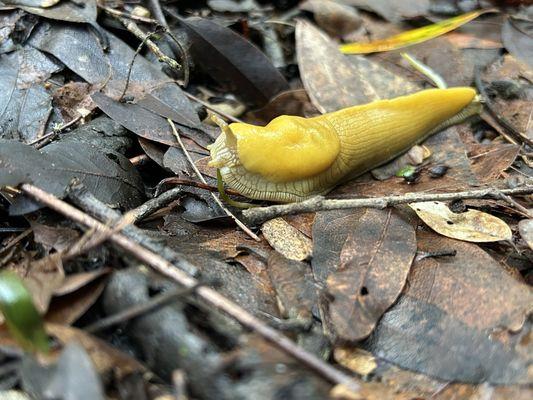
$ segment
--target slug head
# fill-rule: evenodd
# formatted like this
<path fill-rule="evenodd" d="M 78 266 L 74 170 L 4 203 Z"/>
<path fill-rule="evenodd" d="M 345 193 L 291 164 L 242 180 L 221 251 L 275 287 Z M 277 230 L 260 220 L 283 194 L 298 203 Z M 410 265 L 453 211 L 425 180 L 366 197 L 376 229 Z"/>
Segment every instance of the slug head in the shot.
<path fill-rule="evenodd" d="M 340 142 L 334 130 L 316 119 L 308 119 L 292 116 L 279 116 L 263 127 L 242 123 L 234 123 L 222 128 L 223 132 L 210 148 L 212 161 L 208 165 L 219 168 L 233 167 L 241 165 L 249 172 L 257 174 L 271 182 L 287 182 L 307 178 L 318 174 L 324 171 L 332 165 L 340 151 Z"/>

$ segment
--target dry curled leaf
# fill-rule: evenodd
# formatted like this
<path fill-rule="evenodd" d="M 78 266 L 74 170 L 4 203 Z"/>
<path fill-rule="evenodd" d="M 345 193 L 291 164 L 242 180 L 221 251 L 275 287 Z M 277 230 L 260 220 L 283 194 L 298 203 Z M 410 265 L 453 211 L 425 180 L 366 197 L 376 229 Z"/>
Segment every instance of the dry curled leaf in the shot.
<path fill-rule="evenodd" d="M 312 253 L 312 243 L 310 239 L 304 235 L 297 229 L 281 218 L 275 218 L 264 223 L 261 229 L 265 238 L 272 247 L 286 257 L 293 260 L 302 261 L 308 259 Z"/>
<path fill-rule="evenodd" d="M 509 226 L 502 220 L 489 214 L 475 210 L 469 210 L 463 213 L 455 213 L 450 210 L 446 204 L 442 202 L 433 201 L 429 202 L 410 203 L 409 205 L 427 225 L 437 232 L 445 236 L 456 239 L 473 242 L 491 242 L 503 240 L 510 240 L 512 237 L 512 232 Z"/>

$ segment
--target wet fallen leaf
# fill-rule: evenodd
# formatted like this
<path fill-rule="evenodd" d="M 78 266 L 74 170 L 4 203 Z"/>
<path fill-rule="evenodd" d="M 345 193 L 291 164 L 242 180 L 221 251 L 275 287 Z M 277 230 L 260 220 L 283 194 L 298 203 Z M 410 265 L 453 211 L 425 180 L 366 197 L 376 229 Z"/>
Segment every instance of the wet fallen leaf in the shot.
<path fill-rule="evenodd" d="M 3 167 L 0 171 L 0 187 L 8 185 L 16 186 L 22 183 L 31 183 L 55 195 L 63 197 L 67 187 L 74 178 L 78 178 L 98 198 L 108 204 L 119 204 L 126 208 L 134 207 L 142 201 L 144 194 L 144 188 L 139 173 L 124 156 L 111 150 L 103 149 L 92 144 L 74 140 L 56 141 L 41 151 L 16 141 L 0 141 L 0 163 Z"/>
<path fill-rule="evenodd" d="M 455 213 L 451 211 L 445 203 L 435 201 L 427 202 L 411 203 L 409 205 L 425 223 L 437 232 L 445 236 L 461 240 L 473 242 L 491 242 L 503 240 L 511 240 L 512 236 L 512 232 L 509 226 L 502 220 L 489 214 L 472 209 L 462 213 Z"/>
<path fill-rule="evenodd" d="M 264 105 L 273 97 L 282 91 L 288 89 L 288 85 L 285 79 L 266 56 L 251 43 L 230 29 L 209 20 L 195 17 L 180 21 L 190 36 L 191 44 L 190 50 L 192 58 L 214 79 L 247 102 L 260 106 Z"/>
<path fill-rule="evenodd" d="M 68 1 L 43 0 L 39 2 L 35 1 L 16 1 L 8 2 L 17 6 L 27 12 L 30 13 L 47 18 L 63 21 L 79 23 L 96 23 L 97 11 L 96 0 L 89 0 L 79 3 Z M 41 5 L 37 5 L 37 3 L 41 3 Z M 42 4 L 46 4 L 46 6 L 42 6 Z"/>
<path fill-rule="evenodd" d="M 330 321 L 336 340 L 354 342 L 363 339 L 371 333 L 380 317 L 396 300 L 404 285 L 416 252 L 416 242 L 414 228 L 409 221 L 392 209 L 386 210 L 367 209 L 362 216 L 344 244 L 340 257 L 340 264 L 337 270 L 331 273 L 327 279 L 328 307 Z"/>
<path fill-rule="evenodd" d="M 492 12 L 495 10 L 480 10 L 471 12 L 455 17 L 441 21 L 431 25 L 403 32 L 385 39 L 376 40 L 368 43 L 352 43 L 341 45 L 339 50 L 346 54 L 361 54 L 386 51 L 394 50 L 406 47 L 432 39 L 451 31 L 487 12 Z"/>
<path fill-rule="evenodd" d="M 286 257 L 293 260 L 303 261 L 311 257 L 312 253 L 312 243 L 310 239 L 302 234 L 300 231 L 291 225 L 282 218 L 276 218 L 265 222 L 261 228 L 264 237 L 271 246 Z"/>
<path fill-rule="evenodd" d="M 0 65 L 0 90 L 4 95 L 0 97 L 0 138 L 9 139 L 16 139 L 22 141 L 29 142 L 43 135 L 52 110 L 51 95 L 45 88 L 43 83 L 51 74 L 60 70 L 61 66 L 50 60 L 42 53 L 35 49 L 23 49 L 2 56 L 2 61 Z"/>

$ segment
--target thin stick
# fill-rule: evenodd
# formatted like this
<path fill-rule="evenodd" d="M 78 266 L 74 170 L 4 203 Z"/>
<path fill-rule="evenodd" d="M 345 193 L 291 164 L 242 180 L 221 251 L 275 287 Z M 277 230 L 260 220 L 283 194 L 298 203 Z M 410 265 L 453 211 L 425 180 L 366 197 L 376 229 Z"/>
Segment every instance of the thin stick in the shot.
<path fill-rule="evenodd" d="M 115 16 L 125 27 L 139 39 L 145 42 L 151 51 L 157 56 L 159 60 L 166 63 L 172 69 L 180 71 L 182 67 L 177 61 L 171 58 L 164 54 L 154 42 L 147 37 L 148 35 L 142 31 L 137 24 L 133 21 L 120 16 Z"/>
<path fill-rule="evenodd" d="M 260 241 L 259 237 L 253 233 L 250 229 L 225 207 L 219 198 L 213 193 L 210 194 L 214 200 L 225 213 L 234 220 L 237 225 L 247 234 L 256 241 Z M 176 128 L 172 120 L 168 119 L 167 120 L 172 129 L 173 133 L 177 140 L 187 159 L 200 180 L 207 185 L 207 183 L 201 173 L 196 166 L 190 155 L 186 149 Z"/>
<path fill-rule="evenodd" d="M 156 193 L 162 185 L 166 185 L 170 184 L 174 185 L 194 187 L 212 192 L 218 192 L 219 189 L 215 186 L 214 186 L 200 182 L 174 177 L 170 177 L 164 179 L 157 184 L 156 189 Z M 226 193 L 234 195 L 239 195 L 239 193 L 233 190 L 229 189 L 230 190 L 226 190 Z"/>
<path fill-rule="evenodd" d="M 215 108 L 208 103 L 189 93 L 185 91 L 184 90 L 185 95 L 192 100 L 202 105 L 208 109 L 215 114 L 219 115 L 220 116 L 233 122 L 237 122 L 242 123 L 243 121 L 238 118 L 235 117 L 228 114 L 215 109 Z"/>
<path fill-rule="evenodd" d="M 290 355 L 334 384 L 343 384 L 355 392 L 360 390 L 359 384 L 351 377 L 331 366 L 318 357 L 304 350 L 287 337 L 272 328 L 235 303 L 209 287 L 201 286 L 196 291 L 199 297 L 211 305 L 231 316 L 245 327 L 255 332 L 280 349 Z M 140 245 L 119 234 L 115 233 L 109 238 L 123 249 L 164 275 L 179 283 L 186 288 L 191 288 L 198 285 L 199 281 L 191 277 L 157 254 L 146 249 Z M 21 188 L 23 192 L 41 203 L 75 221 L 96 230 L 106 232 L 110 230 L 107 226 L 51 194 L 39 188 L 29 184 L 23 184 Z"/>
<path fill-rule="evenodd" d="M 533 185 L 528 185 L 512 189 L 505 189 L 499 190 L 492 188 L 468 191 L 449 193 L 428 194 L 416 193 L 407 193 L 403 195 L 372 198 L 350 199 L 326 199 L 322 196 L 317 196 L 301 202 L 265 207 L 261 207 L 244 210 L 243 214 L 249 222 L 255 224 L 274 218 L 285 215 L 330 210 L 359 208 L 366 207 L 382 209 L 396 205 L 414 202 L 435 201 L 446 201 L 462 199 L 487 198 L 492 198 L 501 199 L 501 193 L 508 195 L 527 195 L 533 193 Z"/>
<path fill-rule="evenodd" d="M 106 12 L 112 16 L 117 17 L 122 17 L 131 19 L 140 22 L 158 25 L 159 23 L 157 20 L 140 16 L 138 16 L 107 7 L 103 5 L 98 2 L 98 7 Z"/>
<path fill-rule="evenodd" d="M 121 96 L 119 97 L 119 101 L 123 101 L 122 100 L 126 94 L 129 84 L 134 63 L 136 58 L 148 40 L 157 33 L 157 29 L 147 34 L 146 35 L 139 44 L 129 64 L 125 85 L 122 92 Z"/>
<path fill-rule="evenodd" d="M 68 128 L 76 123 L 82 119 L 82 115 L 78 115 L 78 116 L 74 118 L 67 123 L 54 130 L 51 132 L 33 140 L 27 144 L 32 146 L 36 144 L 36 148 L 41 148 L 45 145 L 42 142 L 42 141 L 58 134 L 62 131 Z"/>

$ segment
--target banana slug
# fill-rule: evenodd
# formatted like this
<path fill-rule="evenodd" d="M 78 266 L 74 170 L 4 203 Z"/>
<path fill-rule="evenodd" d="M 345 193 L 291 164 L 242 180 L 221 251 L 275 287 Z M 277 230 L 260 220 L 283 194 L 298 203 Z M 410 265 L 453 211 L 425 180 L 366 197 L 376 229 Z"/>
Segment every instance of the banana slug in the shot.
<path fill-rule="evenodd" d="M 243 123 L 221 124 L 222 132 L 213 144 L 209 146 L 211 159 L 208 165 L 219 168 L 223 180 L 228 186 L 245 196 L 253 199 L 286 202 L 302 201 L 314 195 L 325 194 L 341 183 L 356 177 L 391 160 L 434 133 L 454 124 L 460 123 L 469 116 L 479 113 L 481 107 L 474 89 L 466 87 L 445 89 L 430 89 L 388 100 L 380 100 L 367 104 L 352 107 L 310 118 L 281 115 L 263 127 Z"/>

